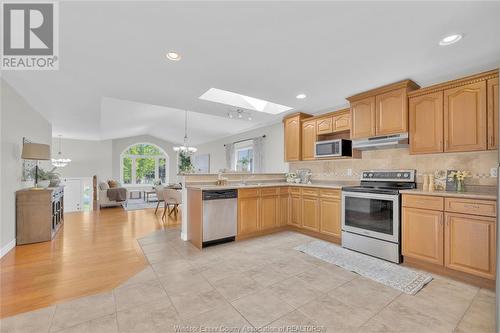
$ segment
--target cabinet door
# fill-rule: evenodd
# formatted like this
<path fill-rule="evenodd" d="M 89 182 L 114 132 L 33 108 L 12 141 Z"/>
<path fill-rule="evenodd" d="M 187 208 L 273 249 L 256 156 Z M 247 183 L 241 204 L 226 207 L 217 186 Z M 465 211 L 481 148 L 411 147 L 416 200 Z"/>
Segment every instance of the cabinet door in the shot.
<path fill-rule="evenodd" d="M 351 126 L 351 117 L 350 113 L 344 113 L 346 114 L 338 115 L 333 117 L 333 123 L 332 127 L 334 132 L 346 131 L 350 130 Z"/>
<path fill-rule="evenodd" d="M 371 97 L 351 103 L 351 138 L 354 139 L 361 138 L 365 138 L 375 136 L 375 97 Z"/>
<path fill-rule="evenodd" d="M 285 119 L 284 126 L 284 141 L 285 161 L 299 161 L 301 157 L 301 139 L 300 141 L 301 134 L 301 130 L 300 117 L 297 116 Z"/>
<path fill-rule="evenodd" d="M 302 226 L 303 228 L 315 231 L 319 231 L 319 198 L 315 197 L 311 197 L 304 196 L 302 199 Z"/>
<path fill-rule="evenodd" d="M 408 110 L 406 89 L 404 88 L 381 94 L 376 96 L 376 135 L 386 135 L 408 132 Z"/>
<path fill-rule="evenodd" d="M 290 204 L 291 202 L 290 219 L 290 224 L 300 227 L 302 225 L 301 218 L 302 218 L 301 213 L 301 197 L 298 195 L 291 195 Z"/>
<path fill-rule="evenodd" d="M 410 152 L 412 154 L 434 153 L 443 152 L 443 91 L 434 93 L 409 99 L 409 130 Z"/>
<path fill-rule="evenodd" d="M 480 82 L 445 90 L 444 93 L 444 130 L 445 146 L 444 151 L 449 152 L 453 152 L 483 150 L 487 149 L 486 138 L 487 115 L 486 108 L 486 80 Z"/>
<path fill-rule="evenodd" d="M 499 130 L 498 126 L 499 120 L 498 116 L 499 114 L 499 77 L 494 79 L 488 80 L 487 84 L 488 90 L 487 99 L 488 97 L 488 149 L 498 149 L 498 142 Z"/>
<path fill-rule="evenodd" d="M 288 194 L 286 194 L 280 196 L 279 209 L 279 225 L 282 226 L 287 225 L 289 222 L 290 208 L 290 203 L 289 205 L 290 198 Z"/>
<path fill-rule="evenodd" d="M 340 238 L 341 236 L 341 204 L 340 200 L 336 200 L 321 198 L 320 201 L 320 232 L 324 234 Z"/>
<path fill-rule="evenodd" d="M 490 279 L 495 279 L 496 243 L 496 237 L 495 218 L 461 214 L 450 213 L 446 213 L 445 234 L 445 267 Z"/>
<path fill-rule="evenodd" d="M 443 243 L 444 239 L 443 230 L 443 212 L 424 209 L 408 208 L 404 207 L 402 219 L 402 252 L 403 256 L 417 259 L 439 265 L 443 265 L 443 258 L 444 252 Z"/>
<path fill-rule="evenodd" d="M 302 160 L 315 160 L 315 153 L 316 131 L 316 121 L 306 121 L 302 123 Z"/>
<path fill-rule="evenodd" d="M 332 117 L 329 117 L 325 118 L 321 118 L 316 121 L 317 136 L 318 135 L 325 134 L 329 134 L 333 132 L 333 119 Z"/>
<path fill-rule="evenodd" d="M 242 235 L 249 234 L 255 232 L 259 230 L 259 197 L 247 197 L 243 198 L 238 198 L 238 235 Z"/>
<path fill-rule="evenodd" d="M 275 228 L 278 226 L 279 199 L 279 195 L 273 195 L 269 196 L 261 196 L 261 204 L 260 206 L 261 210 L 260 230 L 263 230 Z"/>

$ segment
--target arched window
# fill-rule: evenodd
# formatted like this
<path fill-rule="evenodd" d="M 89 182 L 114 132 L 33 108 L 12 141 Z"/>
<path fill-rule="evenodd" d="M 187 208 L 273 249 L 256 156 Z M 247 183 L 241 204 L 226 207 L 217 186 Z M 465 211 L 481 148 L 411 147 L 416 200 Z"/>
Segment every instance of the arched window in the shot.
<path fill-rule="evenodd" d="M 121 180 L 124 185 L 131 185 L 152 184 L 156 181 L 160 180 L 165 185 L 168 181 L 168 174 L 167 170 L 168 162 L 168 155 L 160 148 L 154 144 L 144 143 L 140 143 L 128 147 L 121 155 Z"/>

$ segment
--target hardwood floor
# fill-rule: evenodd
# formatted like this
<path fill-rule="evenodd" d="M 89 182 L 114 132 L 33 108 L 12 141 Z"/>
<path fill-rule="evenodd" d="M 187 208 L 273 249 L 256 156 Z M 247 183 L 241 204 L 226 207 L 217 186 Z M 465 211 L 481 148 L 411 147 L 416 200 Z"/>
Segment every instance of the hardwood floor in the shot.
<path fill-rule="evenodd" d="M 146 260 L 136 239 L 144 236 L 155 230 L 177 227 L 181 220 L 180 215 L 167 217 L 165 221 L 161 220 L 162 210 L 155 215 L 153 209 L 126 211 L 120 208 L 110 208 L 90 213 L 65 213 L 65 224 L 53 241 L 28 245 L 18 246 L 0 260 L 0 296 L 0 318 L 36 309 L 67 300 L 112 289 L 147 266 Z"/>

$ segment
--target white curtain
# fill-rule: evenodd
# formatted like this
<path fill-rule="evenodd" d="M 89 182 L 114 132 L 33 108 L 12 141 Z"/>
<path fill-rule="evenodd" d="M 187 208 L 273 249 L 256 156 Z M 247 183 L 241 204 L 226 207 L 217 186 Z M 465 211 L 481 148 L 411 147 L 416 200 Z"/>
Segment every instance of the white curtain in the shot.
<path fill-rule="evenodd" d="M 236 165 L 235 164 L 235 150 L 234 143 L 229 143 L 225 145 L 226 159 L 226 165 L 227 169 L 231 170 L 235 170 Z"/>
<path fill-rule="evenodd" d="M 263 172 L 263 149 L 264 139 L 262 136 L 253 139 L 253 144 L 254 172 L 257 173 Z"/>

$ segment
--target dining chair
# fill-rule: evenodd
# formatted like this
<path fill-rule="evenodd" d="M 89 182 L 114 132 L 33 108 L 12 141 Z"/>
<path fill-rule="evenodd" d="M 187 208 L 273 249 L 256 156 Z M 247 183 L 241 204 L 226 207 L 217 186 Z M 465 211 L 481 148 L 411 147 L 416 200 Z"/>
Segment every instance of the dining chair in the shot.
<path fill-rule="evenodd" d="M 155 214 L 157 214 L 158 209 L 161 202 L 164 202 L 163 195 L 163 193 L 165 189 L 163 185 L 157 185 L 156 187 L 155 185 L 155 190 L 157 198 L 157 205 L 155 210 Z"/>
<path fill-rule="evenodd" d="M 172 216 L 171 215 L 173 212 L 176 218 L 177 216 L 178 210 L 178 206 L 183 203 L 182 202 L 182 192 L 178 190 L 170 188 L 165 188 L 162 193 L 165 205 L 163 214 L 162 218 L 166 218 L 165 217 L 168 210 L 168 216 Z M 171 210 L 170 208 L 171 204 L 173 206 Z"/>

